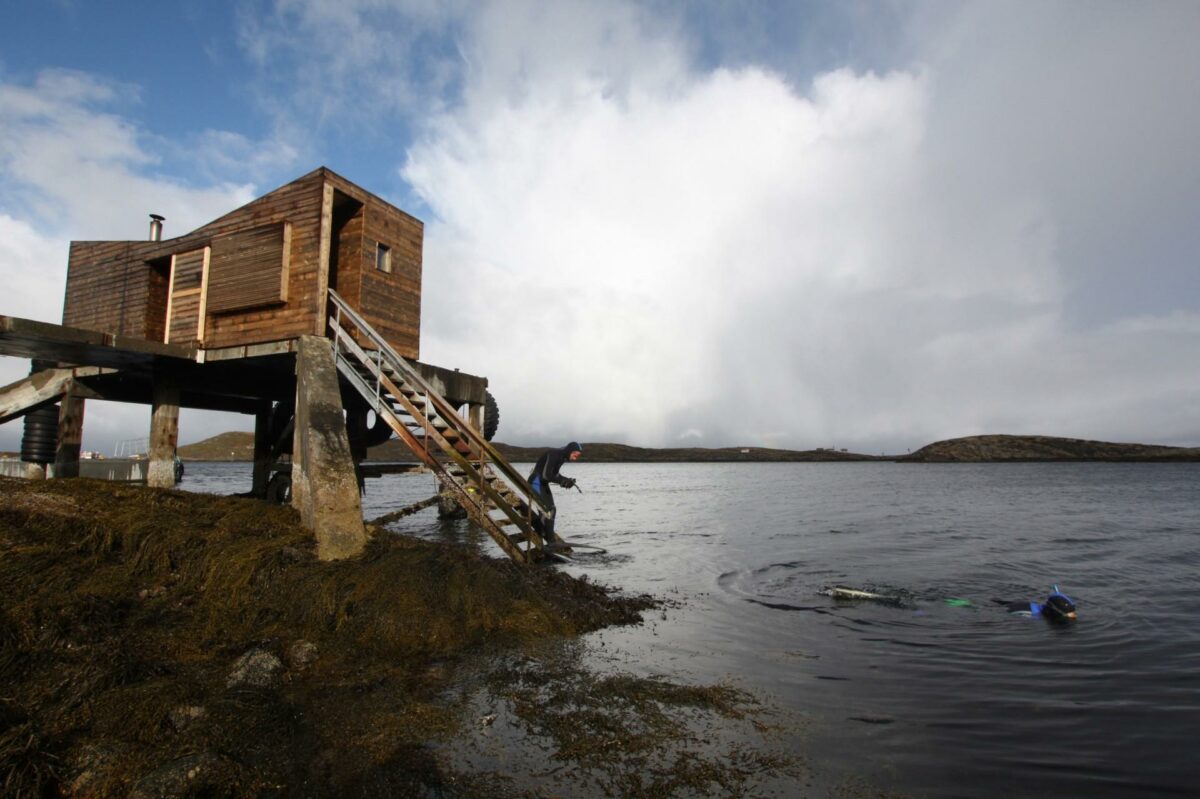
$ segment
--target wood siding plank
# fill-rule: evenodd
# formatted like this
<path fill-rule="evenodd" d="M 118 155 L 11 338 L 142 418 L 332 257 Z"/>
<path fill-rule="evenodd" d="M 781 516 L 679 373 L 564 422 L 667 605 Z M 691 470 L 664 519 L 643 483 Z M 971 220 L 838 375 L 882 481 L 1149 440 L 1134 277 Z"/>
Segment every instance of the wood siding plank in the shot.
<path fill-rule="evenodd" d="M 291 236 L 290 224 L 286 222 L 273 223 L 215 237 L 212 242 L 212 252 L 209 270 L 206 311 L 213 314 L 287 302 L 288 292 L 288 265 Z"/>

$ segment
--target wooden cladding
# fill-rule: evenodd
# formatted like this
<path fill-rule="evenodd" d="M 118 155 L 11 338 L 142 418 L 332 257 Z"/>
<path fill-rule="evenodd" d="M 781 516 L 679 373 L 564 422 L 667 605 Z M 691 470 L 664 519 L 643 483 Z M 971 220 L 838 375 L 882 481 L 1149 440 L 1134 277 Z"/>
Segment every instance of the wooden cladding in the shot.
<path fill-rule="evenodd" d="M 168 295 L 165 341 L 169 343 L 186 343 L 204 340 L 205 290 L 210 268 L 210 247 L 200 249 L 175 255 L 172 259 L 171 274 Z"/>
<path fill-rule="evenodd" d="M 207 312 L 220 313 L 287 302 L 291 235 L 291 225 L 285 222 L 264 225 L 218 237 L 213 239 L 207 295 Z"/>
<path fill-rule="evenodd" d="M 146 266 L 145 258 L 157 245 L 149 242 L 72 242 L 63 318 L 63 325 L 162 341 L 169 261 L 161 266 L 161 272 Z"/>
<path fill-rule="evenodd" d="M 333 287 L 406 357 L 419 358 L 423 226 L 420 221 L 322 167 L 182 236 L 161 241 L 72 242 L 63 319 L 68 325 L 174 343 L 198 342 L 206 350 L 283 340 L 326 331 L 327 286 Z M 381 250 L 389 271 L 379 270 Z M 207 269 L 200 254 L 208 249 Z"/>

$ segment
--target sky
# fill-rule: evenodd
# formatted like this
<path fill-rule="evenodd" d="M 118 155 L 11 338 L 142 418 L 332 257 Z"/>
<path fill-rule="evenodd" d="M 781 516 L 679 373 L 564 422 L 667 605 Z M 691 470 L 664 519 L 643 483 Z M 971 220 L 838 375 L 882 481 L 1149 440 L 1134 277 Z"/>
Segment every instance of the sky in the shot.
<path fill-rule="evenodd" d="M 1200 109 L 1200 2 L 922 2 L 450 0 L 181 0 L 167 4 L 5 1 L 0 36 L 0 285 L 0 314 L 60 322 L 69 240 L 146 238 L 148 212 L 166 216 L 166 237 L 180 235 L 323 164 L 425 221 L 421 360 L 488 377 L 502 413 L 498 440 L 529 445 L 599 440 L 645 446 L 762 446 L 897 454 L 945 438 L 994 432 L 1200 446 Z M 148 407 L 92 402 L 86 412 L 84 447 L 110 452 L 117 441 L 148 435 Z M 248 417 L 184 410 L 181 443 L 252 425 Z M 0 385 L 26 375 L 29 362 L 0 356 Z M 20 422 L 0 426 L 0 450 L 19 448 Z"/>

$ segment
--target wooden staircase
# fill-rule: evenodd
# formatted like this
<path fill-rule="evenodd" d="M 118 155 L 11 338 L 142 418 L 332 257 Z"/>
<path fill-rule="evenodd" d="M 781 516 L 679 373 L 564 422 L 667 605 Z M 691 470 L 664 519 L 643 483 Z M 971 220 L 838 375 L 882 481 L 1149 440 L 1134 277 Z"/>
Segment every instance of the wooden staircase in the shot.
<path fill-rule="evenodd" d="M 339 372 L 435 476 L 476 524 L 486 531 L 513 560 L 522 563 L 538 562 L 548 555 L 543 538 L 535 531 L 548 512 L 527 482 L 481 434 L 451 404 L 438 394 L 411 364 L 392 349 L 382 337 L 333 290 L 329 290 L 331 312 L 329 329 Z"/>

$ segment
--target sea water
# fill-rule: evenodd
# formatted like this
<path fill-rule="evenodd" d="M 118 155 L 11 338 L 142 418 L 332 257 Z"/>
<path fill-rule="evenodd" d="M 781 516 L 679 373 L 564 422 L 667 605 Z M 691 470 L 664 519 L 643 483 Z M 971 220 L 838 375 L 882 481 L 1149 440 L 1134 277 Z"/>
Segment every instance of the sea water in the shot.
<path fill-rule="evenodd" d="M 1200 706 L 1200 464 L 1043 463 L 1039 464 L 590 464 L 583 460 L 563 470 L 578 478 L 583 493 L 558 489 L 559 530 L 569 538 L 607 549 L 561 568 L 628 591 L 672 598 L 665 619 L 652 625 L 601 631 L 608 659 L 616 652 L 631 672 L 697 682 L 732 681 L 805 722 L 804 755 L 828 773 L 859 776 L 881 788 L 932 797 L 1086 796 L 1093 797 L 1196 796 L 1200 789 L 1200 758 L 1195 755 Z M 375 517 L 434 494 L 429 474 L 386 477 L 368 482 L 364 515 Z M 432 509 L 403 519 L 390 528 L 405 534 L 451 540 L 501 556 L 493 542 L 462 524 L 443 524 Z M 1009 614 L 998 601 L 1041 601 L 1054 583 L 1075 600 L 1080 618 L 1068 626 Z M 248 465 L 189 464 L 182 489 L 231 493 L 248 487 Z M 897 598 L 891 603 L 841 601 L 821 593 L 831 585 L 850 585 Z"/>

